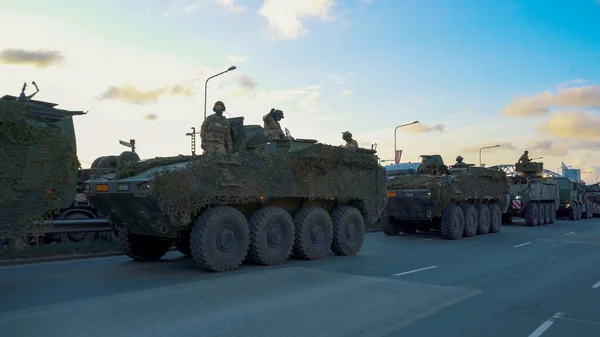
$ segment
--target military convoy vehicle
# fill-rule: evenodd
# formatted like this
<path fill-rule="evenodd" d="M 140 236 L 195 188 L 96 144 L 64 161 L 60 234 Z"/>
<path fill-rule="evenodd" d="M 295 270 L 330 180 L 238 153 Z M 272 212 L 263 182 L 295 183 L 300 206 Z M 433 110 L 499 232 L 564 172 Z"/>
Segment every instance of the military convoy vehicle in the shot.
<path fill-rule="evenodd" d="M 454 240 L 479 234 L 497 233 L 501 230 L 502 216 L 508 206 L 508 188 L 505 172 L 478 167 L 471 164 L 465 164 L 461 167 L 446 167 L 440 155 L 421 155 L 422 163 L 390 165 L 386 168 L 390 179 L 387 185 L 387 203 L 386 210 L 388 219 L 384 222 L 383 231 L 386 235 L 396 235 L 401 232 L 410 233 L 421 231 L 440 230 L 443 238 Z"/>
<path fill-rule="evenodd" d="M 533 226 L 551 224 L 556 221 L 557 211 L 559 204 L 559 190 L 556 178 L 546 177 L 543 173 L 543 163 L 539 162 L 531 162 L 527 164 L 515 163 L 515 170 L 517 174 L 508 178 L 510 196 L 511 200 L 505 220 L 506 223 L 511 223 L 514 216 L 524 217 L 526 225 Z"/>
<path fill-rule="evenodd" d="M 600 216 L 600 186 L 599 182 L 594 184 L 585 186 L 585 196 L 584 200 L 586 200 L 590 205 L 590 212 L 592 215 L 592 217 L 596 217 Z"/>
<path fill-rule="evenodd" d="M 567 217 L 571 220 L 574 221 L 582 219 L 591 219 L 593 216 L 592 204 L 585 199 L 585 186 L 567 177 L 560 177 L 556 178 L 558 183 L 559 193 L 559 206 L 557 210 L 557 217 Z"/>
<path fill-rule="evenodd" d="M 12 242 L 27 245 L 32 242 L 40 243 L 55 242 L 89 242 L 99 233 L 112 233 L 106 218 L 91 207 L 83 194 L 83 182 L 91 176 L 93 170 L 80 168 L 76 151 L 76 140 L 73 120 L 74 116 L 86 115 L 84 111 L 71 111 L 56 108 L 57 104 L 32 99 L 39 91 L 37 84 L 33 83 L 37 90 L 33 95 L 25 96 L 26 83 L 19 97 L 7 95 L 0 98 L 0 171 L 4 173 L 0 177 L 0 182 L 3 188 L 0 192 L 0 246 Z"/>
<path fill-rule="evenodd" d="M 234 151 L 227 154 L 209 154 L 151 159 L 128 163 L 119 167 L 115 171 L 87 181 L 86 194 L 94 206 L 109 216 L 110 220 L 119 227 L 123 251 L 132 259 L 138 261 L 158 260 L 166 253 L 173 242 L 182 253 L 192 257 L 198 266 L 208 271 L 221 272 L 237 269 L 246 259 L 260 265 L 281 265 L 292 255 L 301 259 L 311 260 L 324 258 L 330 251 L 338 255 L 354 255 L 362 248 L 366 222 L 375 222 L 383 209 L 386 195 L 385 184 L 385 169 L 379 165 L 374 150 L 362 149 L 354 151 L 335 146 L 320 144 L 316 140 L 292 139 L 265 142 L 263 128 L 258 125 L 243 126 L 243 118 L 230 118 Z"/>

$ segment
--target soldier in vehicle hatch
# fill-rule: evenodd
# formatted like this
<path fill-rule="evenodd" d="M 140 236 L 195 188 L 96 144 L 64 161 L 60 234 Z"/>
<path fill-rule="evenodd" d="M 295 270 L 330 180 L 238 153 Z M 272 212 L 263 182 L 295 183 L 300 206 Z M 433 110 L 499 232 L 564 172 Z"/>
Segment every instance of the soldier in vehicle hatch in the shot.
<path fill-rule="evenodd" d="M 456 157 L 456 163 L 452 166 L 455 168 L 459 168 L 468 167 L 469 165 L 463 162 L 464 158 L 460 155 Z"/>
<path fill-rule="evenodd" d="M 275 140 L 285 139 L 285 135 L 280 126 L 279 121 L 284 118 L 283 111 L 276 109 L 272 108 L 270 112 L 267 115 L 263 116 L 264 128 L 264 132 L 265 138 L 267 142 Z"/>
<path fill-rule="evenodd" d="M 529 157 L 528 158 L 528 153 L 529 153 L 526 149 L 523 154 L 520 158 L 519 157 L 518 163 L 524 164 L 525 165 L 530 163 L 531 161 Z"/>
<path fill-rule="evenodd" d="M 346 131 L 342 133 L 342 138 L 346 143 L 344 146 L 344 148 L 355 150 L 359 148 L 357 141 L 352 139 L 352 135 L 353 136 L 349 131 Z"/>
<path fill-rule="evenodd" d="M 225 104 L 221 101 L 216 101 L 212 110 L 216 113 L 208 116 L 201 125 L 201 130 L 200 134 L 201 140 L 201 147 L 204 151 L 203 154 L 212 153 L 216 153 L 223 154 L 232 152 L 232 142 L 230 125 L 228 120 L 222 115 L 225 110 Z"/>

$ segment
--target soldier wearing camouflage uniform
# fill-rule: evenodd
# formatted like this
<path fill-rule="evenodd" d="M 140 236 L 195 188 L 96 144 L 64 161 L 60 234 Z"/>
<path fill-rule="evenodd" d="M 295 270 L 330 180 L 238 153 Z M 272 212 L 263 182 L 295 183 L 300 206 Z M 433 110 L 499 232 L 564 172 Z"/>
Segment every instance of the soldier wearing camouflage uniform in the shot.
<path fill-rule="evenodd" d="M 225 110 L 225 104 L 221 101 L 216 101 L 213 107 L 214 114 L 207 117 L 202 124 L 200 134 L 202 143 L 200 147 L 204 150 L 203 154 L 214 153 L 224 154 L 232 151 L 232 141 L 229 121 L 222 115 Z"/>
<path fill-rule="evenodd" d="M 463 162 L 464 158 L 460 155 L 456 157 L 456 163 L 452 166 L 455 168 L 461 168 L 468 167 L 468 164 L 467 164 Z"/>
<path fill-rule="evenodd" d="M 264 128 L 264 133 L 266 141 L 271 141 L 276 140 L 285 139 L 285 135 L 282 130 L 279 121 L 284 118 L 283 112 L 280 110 L 272 109 L 267 115 L 263 116 Z"/>
<path fill-rule="evenodd" d="M 352 137 L 353 135 L 348 131 L 342 133 L 342 137 L 343 139 L 346 143 L 344 146 L 344 148 L 355 150 L 359 148 L 357 141 L 352 139 Z"/>

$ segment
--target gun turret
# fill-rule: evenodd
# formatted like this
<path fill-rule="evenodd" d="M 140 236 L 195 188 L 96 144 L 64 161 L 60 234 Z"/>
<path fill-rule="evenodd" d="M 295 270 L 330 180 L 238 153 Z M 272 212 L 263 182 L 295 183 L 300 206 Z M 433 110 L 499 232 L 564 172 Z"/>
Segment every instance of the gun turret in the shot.
<path fill-rule="evenodd" d="M 520 163 L 516 163 L 515 166 L 515 172 L 519 172 L 520 176 L 535 177 L 539 177 L 542 175 L 543 171 L 543 163 L 541 162 L 530 162 L 526 164 Z"/>

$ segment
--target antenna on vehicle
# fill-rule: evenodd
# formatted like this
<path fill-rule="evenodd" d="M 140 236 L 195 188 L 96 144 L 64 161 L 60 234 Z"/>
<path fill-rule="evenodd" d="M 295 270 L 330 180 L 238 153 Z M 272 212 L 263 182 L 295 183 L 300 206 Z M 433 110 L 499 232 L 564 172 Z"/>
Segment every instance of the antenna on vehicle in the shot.
<path fill-rule="evenodd" d="M 131 151 L 135 153 L 135 139 L 130 139 L 129 143 L 121 140 L 119 141 L 120 145 L 127 147 L 131 149 Z"/>
<path fill-rule="evenodd" d="M 190 136 L 191 138 L 191 150 L 192 156 L 195 156 L 197 154 L 195 153 L 196 147 L 196 134 L 198 134 L 201 132 L 196 132 L 196 128 L 195 127 L 191 127 L 192 132 L 190 132 L 186 133 L 186 136 Z"/>

